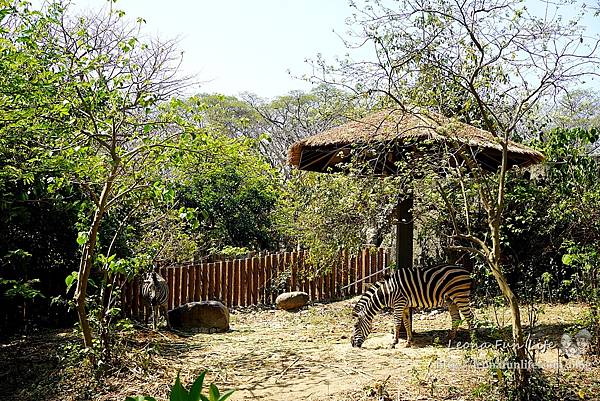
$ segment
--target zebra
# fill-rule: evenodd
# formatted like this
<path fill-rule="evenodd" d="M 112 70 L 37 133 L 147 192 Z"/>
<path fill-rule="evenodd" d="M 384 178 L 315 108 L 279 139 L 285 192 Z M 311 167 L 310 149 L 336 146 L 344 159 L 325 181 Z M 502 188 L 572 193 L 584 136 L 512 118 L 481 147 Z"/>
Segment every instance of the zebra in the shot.
<path fill-rule="evenodd" d="M 162 310 L 166 319 L 167 327 L 170 331 L 171 327 L 168 315 L 168 307 L 167 305 L 169 292 L 167 283 L 163 277 L 155 271 L 144 274 L 141 294 L 144 301 L 152 308 L 153 324 L 154 331 L 156 329 L 160 311 Z M 148 315 L 146 318 L 146 325 L 148 322 Z"/>
<path fill-rule="evenodd" d="M 460 324 L 460 312 L 468 323 L 469 330 L 473 328 L 473 314 L 469 308 L 470 292 L 472 280 L 468 271 L 461 266 L 445 264 L 423 268 L 410 268 L 398 269 L 389 278 L 375 283 L 363 294 L 353 309 L 353 315 L 358 318 L 350 341 L 353 347 L 361 347 L 371 331 L 372 320 L 375 314 L 386 306 L 393 308 L 393 314 L 395 326 L 395 336 L 392 348 L 398 343 L 403 322 L 407 333 L 407 347 L 412 346 L 412 331 L 409 313 L 410 307 L 431 308 L 447 305 L 452 319 L 452 329 L 449 334 L 449 338 L 453 339 Z"/>

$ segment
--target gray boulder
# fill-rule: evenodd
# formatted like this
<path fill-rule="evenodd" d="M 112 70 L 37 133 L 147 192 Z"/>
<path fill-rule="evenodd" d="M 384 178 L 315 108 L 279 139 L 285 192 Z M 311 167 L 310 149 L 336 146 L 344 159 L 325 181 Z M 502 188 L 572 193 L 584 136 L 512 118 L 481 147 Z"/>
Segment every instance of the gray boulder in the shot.
<path fill-rule="evenodd" d="M 309 295 L 307 293 L 299 291 L 294 291 L 281 294 L 276 298 L 276 305 L 279 309 L 288 310 L 292 310 L 300 308 L 304 306 L 308 303 L 309 299 Z"/>
<path fill-rule="evenodd" d="M 184 329 L 197 329 L 197 331 L 210 333 L 219 332 L 225 332 L 229 330 L 229 312 L 226 306 L 217 301 L 204 301 L 200 302 L 191 302 L 173 309 L 168 312 L 171 326 Z"/>

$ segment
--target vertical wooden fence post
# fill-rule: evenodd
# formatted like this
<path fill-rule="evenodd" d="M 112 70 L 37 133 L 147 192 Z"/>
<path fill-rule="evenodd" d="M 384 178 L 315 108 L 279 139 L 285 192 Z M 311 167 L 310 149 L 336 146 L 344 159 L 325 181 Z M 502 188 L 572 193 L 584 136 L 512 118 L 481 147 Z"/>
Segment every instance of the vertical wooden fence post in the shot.
<path fill-rule="evenodd" d="M 248 280 L 249 282 L 248 273 L 248 263 L 249 259 L 245 257 L 241 263 L 241 295 L 240 306 L 248 306 Z"/>
<path fill-rule="evenodd" d="M 279 259 L 280 255 L 278 254 L 276 255 L 272 254 L 271 257 L 272 274 L 271 293 L 271 303 L 274 304 L 276 299 L 278 295 L 273 286 L 277 285 L 280 281 Z"/>
<path fill-rule="evenodd" d="M 232 305 L 232 301 L 233 281 L 233 275 L 232 271 L 233 261 L 231 260 L 226 260 L 225 265 L 225 278 L 226 276 L 225 283 L 226 281 L 225 291 L 224 304 L 229 307 L 233 306 Z"/>
<path fill-rule="evenodd" d="M 181 275 L 180 292 L 181 296 L 180 303 L 183 305 L 187 303 L 188 301 L 188 271 L 189 266 L 185 265 L 184 265 L 180 267 Z"/>
<path fill-rule="evenodd" d="M 181 267 L 175 267 L 174 270 L 174 281 L 175 285 L 174 298 L 174 306 L 177 307 L 181 305 Z"/>

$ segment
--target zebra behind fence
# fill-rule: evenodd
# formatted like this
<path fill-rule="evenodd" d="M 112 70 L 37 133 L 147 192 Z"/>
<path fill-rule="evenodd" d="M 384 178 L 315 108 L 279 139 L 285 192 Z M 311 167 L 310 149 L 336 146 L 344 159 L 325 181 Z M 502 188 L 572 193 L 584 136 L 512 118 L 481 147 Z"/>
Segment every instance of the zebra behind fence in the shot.
<path fill-rule="evenodd" d="M 168 286 L 165 280 L 161 275 L 154 271 L 144 274 L 141 296 L 142 295 L 143 300 L 152 308 L 153 326 L 154 330 L 156 330 L 159 317 L 159 313 L 161 310 L 164 314 L 168 328 L 171 328 L 168 316 L 168 308 L 167 304 L 169 295 Z M 148 316 L 146 316 L 146 325 L 148 322 Z"/>
<path fill-rule="evenodd" d="M 410 307 L 429 308 L 447 306 L 452 319 L 452 329 L 448 335 L 453 339 L 460 324 L 460 312 L 464 317 L 472 330 L 473 314 L 469 307 L 472 280 L 468 271 L 461 266 L 444 264 L 425 268 L 409 268 L 399 269 L 390 277 L 371 286 L 361 297 L 354 308 L 353 315 L 358 318 L 352 335 L 351 342 L 353 347 L 361 347 L 371 331 L 373 318 L 377 312 L 386 307 L 392 307 L 395 326 L 395 336 L 392 348 L 399 342 L 400 331 L 403 321 L 407 334 L 407 347 L 412 345 L 412 331 L 409 313 Z"/>

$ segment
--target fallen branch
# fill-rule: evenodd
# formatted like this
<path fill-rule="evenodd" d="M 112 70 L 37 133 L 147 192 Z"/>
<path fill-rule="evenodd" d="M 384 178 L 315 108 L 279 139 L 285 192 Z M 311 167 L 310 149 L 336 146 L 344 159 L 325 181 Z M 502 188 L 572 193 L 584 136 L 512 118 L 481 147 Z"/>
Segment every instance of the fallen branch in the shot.
<path fill-rule="evenodd" d="M 278 383 L 279 379 L 293 366 L 299 361 L 300 357 L 297 357 L 296 360 L 281 372 L 278 377 L 275 381 L 275 383 Z"/>

